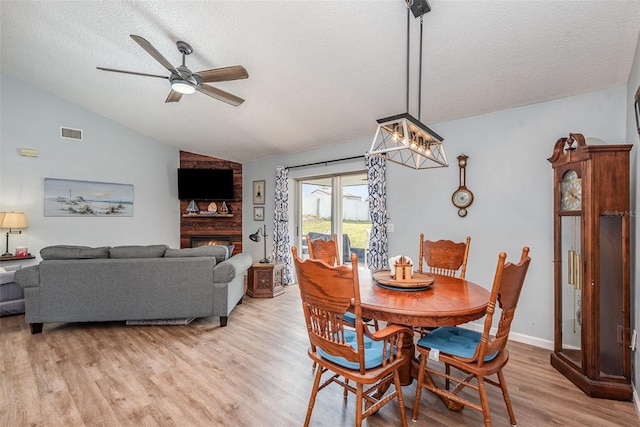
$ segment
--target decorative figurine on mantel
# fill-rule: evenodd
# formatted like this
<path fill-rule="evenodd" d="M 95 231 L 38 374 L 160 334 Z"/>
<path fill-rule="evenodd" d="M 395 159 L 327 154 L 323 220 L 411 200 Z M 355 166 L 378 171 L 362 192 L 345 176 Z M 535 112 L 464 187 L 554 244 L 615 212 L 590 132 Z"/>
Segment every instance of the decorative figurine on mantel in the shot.
<path fill-rule="evenodd" d="M 191 200 L 187 208 L 187 213 L 190 215 L 196 215 L 199 210 L 199 209 L 195 201 L 196 200 Z"/>
<path fill-rule="evenodd" d="M 223 201 L 222 204 L 218 210 L 218 213 L 223 214 L 227 214 L 228 212 L 228 208 L 226 204 L 226 201 Z"/>

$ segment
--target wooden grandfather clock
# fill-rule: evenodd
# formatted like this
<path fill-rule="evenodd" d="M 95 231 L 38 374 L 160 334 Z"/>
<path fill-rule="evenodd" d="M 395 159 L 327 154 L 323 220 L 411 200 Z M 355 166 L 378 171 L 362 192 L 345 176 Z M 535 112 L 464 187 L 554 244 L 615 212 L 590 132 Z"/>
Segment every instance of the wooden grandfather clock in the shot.
<path fill-rule="evenodd" d="M 568 138 L 561 138 L 556 142 L 552 156 L 548 160 L 553 165 L 554 177 L 554 350 L 550 357 L 551 365 L 591 397 L 631 401 L 630 296 L 630 153 L 632 145 L 587 144 L 582 134 L 570 134 Z"/>

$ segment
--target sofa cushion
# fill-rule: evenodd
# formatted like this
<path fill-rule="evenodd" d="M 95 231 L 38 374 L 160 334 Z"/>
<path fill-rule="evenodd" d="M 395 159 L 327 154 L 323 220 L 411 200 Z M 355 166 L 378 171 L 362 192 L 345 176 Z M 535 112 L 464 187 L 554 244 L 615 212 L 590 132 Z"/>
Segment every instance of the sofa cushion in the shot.
<path fill-rule="evenodd" d="M 168 249 L 165 253 L 165 257 L 182 257 L 203 256 L 214 257 L 217 264 L 229 258 L 229 250 L 227 246 L 221 245 L 206 245 L 194 248 L 176 249 Z"/>
<path fill-rule="evenodd" d="M 169 248 L 168 245 L 160 244 L 162 245 L 155 245 L 141 246 L 135 245 L 111 247 L 109 250 L 109 257 L 113 259 L 151 258 L 156 258 L 163 257 L 167 249 Z"/>
<path fill-rule="evenodd" d="M 99 247 L 93 248 L 85 246 L 65 245 L 57 245 L 43 248 L 40 250 L 40 254 L 43 260 L 55 260 L 78 259 L 90 259 L 109 258 L 109 247 Z"/>
<path fill-rule="evenodd" d="M 194 248 L 174 249 L 170 248 L 165 251 L 164 257 L 212 257 L 216 258 L 216 262 L 221 262 L 224 258 L 226 251 L 222 251 L 220 246 L 201 246 Z M 220 261 L 217 260 L 221 257 Z"/>

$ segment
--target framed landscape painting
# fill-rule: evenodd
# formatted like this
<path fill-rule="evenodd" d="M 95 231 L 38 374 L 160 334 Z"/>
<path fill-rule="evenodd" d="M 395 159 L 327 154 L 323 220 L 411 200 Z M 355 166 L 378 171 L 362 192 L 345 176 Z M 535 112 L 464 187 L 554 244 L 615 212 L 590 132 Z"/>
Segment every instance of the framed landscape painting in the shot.
<path fill-rule="evenodd" d="M 46 217 L 73 216 L 95 217 L 99 216 L 116 217 L 133 217 L 133 185 L 125 184 L 46 178 L 44 178 L 44 213 Z"/>

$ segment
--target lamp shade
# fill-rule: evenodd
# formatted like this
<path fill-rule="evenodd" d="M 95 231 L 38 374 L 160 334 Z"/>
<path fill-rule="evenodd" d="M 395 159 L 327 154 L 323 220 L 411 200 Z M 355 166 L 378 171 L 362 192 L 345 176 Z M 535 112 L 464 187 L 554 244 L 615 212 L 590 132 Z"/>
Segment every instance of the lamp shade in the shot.
<path fill-rule="evenodd" d="M 261 240 L 260 232 L 263 230 L 260 227 L 257 231 L 249 236 L 249 239 L 254 242 L 260 242 Z"/>
<path fill-rule="evenodd" d="M 0 228 L 21 229 L 28 228 L 27 218 L 23 212 L 4 212 L 0 214 Z"/>
<path fill-rule="evenodd" d="M 369 154 L 384 158 L 390 161 L 416 169 L 425 169 L 443 167 L 447 167 L 448 163 L 442 142 L 443 138 L 411 115 L 407 113 L 397 115 L 377 120 L 378 126 Z"/>

